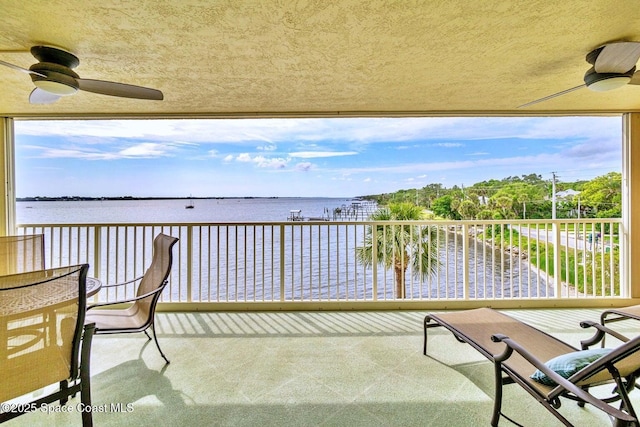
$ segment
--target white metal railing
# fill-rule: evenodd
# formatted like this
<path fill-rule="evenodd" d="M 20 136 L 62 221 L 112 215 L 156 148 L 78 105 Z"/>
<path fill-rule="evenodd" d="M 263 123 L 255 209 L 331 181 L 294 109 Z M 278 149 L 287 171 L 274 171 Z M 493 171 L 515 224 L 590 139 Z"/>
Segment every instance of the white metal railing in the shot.
<path fill-rule="evenodd" d="M 628 289 L 621 285 L 620 221 L 616 219 L 584 220 L 445 221 L 315 222 L 128 224 L 24 224 L 18 226 L 17 234 L 43 233 L 45 237 L 45 264 L 49 267 L 85 262 L 90 264 L 90 274 L 107 283 L 121 282 L 142 275 L 151 258 L 152 240 L 160 231 L 180 238 L 174 250 L 174 262 L 169 284 L 162 298 L 162 302 L 348 302 L 526 299 L 627 297 Z M 110 294 L 105 298 L 110 299 L 120 295 Z M 397 285 L 404 277 L 404 286 Z"/>

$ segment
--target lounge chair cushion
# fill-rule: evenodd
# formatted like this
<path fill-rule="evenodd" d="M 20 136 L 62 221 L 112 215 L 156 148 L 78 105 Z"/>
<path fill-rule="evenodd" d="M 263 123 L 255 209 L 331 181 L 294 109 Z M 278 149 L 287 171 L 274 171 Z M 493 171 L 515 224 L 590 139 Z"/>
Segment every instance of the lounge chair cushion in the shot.
<path fill-rule="evenodd" d="M 609 353 L 612 349 L 604 348 L 597 348 L 593 349 L 572 352 L 558 356 L 546 362 L 546 366 L 564 378 L 568 378 L 588 365 L 603 356 Z M 540 370 L 536 370 L 531 376 L 532 379 L 545 385 L 552 386 L 558 385 L 550 378 Z"/>

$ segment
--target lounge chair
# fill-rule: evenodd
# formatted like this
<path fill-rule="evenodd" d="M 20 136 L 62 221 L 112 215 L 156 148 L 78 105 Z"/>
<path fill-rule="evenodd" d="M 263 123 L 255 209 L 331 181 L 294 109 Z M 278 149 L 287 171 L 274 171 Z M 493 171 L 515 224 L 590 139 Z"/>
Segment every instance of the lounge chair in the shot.
<path fill-rule="evenodd" d="M 93 333 L 93 324 L 85 324 L 86 300 L 85 283 L 88 264 L 4 276 L 0 277 L 0 377 L 0 402 L 5 402 L 0 410 L 0 423 L 59 400 L 64 405 L 70 396 L 80 393 L 81 402 L 73 406 L 74 410 L 91 407 L 90 376 L 90 352 Z M 90 410 L 83 410 L 81 417 L 84 426 L 92 426 L 92 415 Z M 28 394 L 37 391 L 41 397 L 28 400 Z M 47 387 L 58 383 L 59 388 L 51 392 Z"/>
<path fill-rule="evenodd" d="M 595 322 L 586 321 L 581 323 L 582 328 L 596 328 L 593 338 L 581 342 L 581 349 L 585 350 L 602 341 L 605 335 L 610 333 L 626 342 L 609 351 L 599 348 L 584 352 L 544 332 L 488 307 L 464 311 L 428 314 L 424 320 L 424 354 L 427 355 L 427 330 L 434 327 L 443 327 L 451 331 L 458 341 L 469 344 L 494 364 L 495 380 L 495 398 L 491 426 L 497 426 L 501 416 L 513 421 L 502 413 L 502 388 L 504 384 L 517 383 L 523 388 L 565 425 L 573 425 L 557 410 L 561 404 L 560 398 L 565 397 L 576 401 L 581 405 L 588 403 L 608 414 L 614 421 L 614 426 L 640 426 L 627 393 L 633 389 L 640 365 L 640 336 L 630 340 Z M 616 382 L 615 395 L 600 399 L 589 392 L 588 388 L 608 382 Z M 554 359 L 565 366 L 559 370 L 553 367 Z M 617 400 L 621 401 L 621 410 L 610 404 Z M 575 365 L 571 371 L 566 369 L 566 364 Z M 533 380 L 534 375 L 540 379 Z"/>
<path fill-rule="evenodd" d="M 153 252 L 152 261 L 144 275 L 129 281 L 115 284 L 102 286 L 101 291 L 121 287 L 125 289 L 128 284 L 139 282 L 135 297 L 91 305 L 87 314 L 87 321 L 95 323 L 97 335 L 104 334 L 129 333 L 144 332 L 151 341 L 151 338 L 146 329 L 151 328 L 154 340 L 159 352 L 166 362 L 171 363 L 160 348 L 157 338 L 154 324 L 155 316 L 155 308 L 163 290 L 167 284 L 172 264 L 172 247 L 179 239 L 161 233 L 156 236 L 153 243 Z M 129 307 L 122 309 L 94 309 L 98 307 L 105 307 L 128 302 Z"/>
<path fill-rule="evenodd" d="M 601 324 L 606 325 L 607 323 L 611 323 L 631 319 L 640 320 L 640 305 L 635 305 L 626 307 L 606 310 L 601 314 Z"/>

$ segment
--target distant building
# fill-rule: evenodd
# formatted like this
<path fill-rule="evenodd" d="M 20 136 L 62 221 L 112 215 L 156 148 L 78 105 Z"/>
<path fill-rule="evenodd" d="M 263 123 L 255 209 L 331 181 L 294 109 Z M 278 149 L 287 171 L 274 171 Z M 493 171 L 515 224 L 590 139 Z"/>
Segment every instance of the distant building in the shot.
<path fill-rule="evenodd" d="M 560 199 L 564 199 L 571 198 L 580 194 L 580 192 L 572 189 L 568 189 L 568 190 L 561 191 L 556 193 L 556 197 Z"/>
<path fill-rule="evenodd" d="M 561 202 L 569 202 L 581 193 L 572 189 L 566 189 L 568 190 L 561 191 L 556 193 L 556 199 Z M 578 197 L 578 208 L 572 208 L 567 214 L 569 218 L 576 218 L 574 217 L 580 218 L 583 214 L 583 207 L 580 206 L 580 200 Z"/>

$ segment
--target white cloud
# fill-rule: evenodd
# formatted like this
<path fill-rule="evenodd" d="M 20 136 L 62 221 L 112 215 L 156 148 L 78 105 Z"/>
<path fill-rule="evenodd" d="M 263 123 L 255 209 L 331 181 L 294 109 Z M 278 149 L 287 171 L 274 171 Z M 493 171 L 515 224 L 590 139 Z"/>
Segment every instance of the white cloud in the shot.
<path fill-rule="evenodd" d="M 161 144 L 153 143 L 141 143 L 124 149 L 119 152 L 120 155 L 126 157 L 158 157 L 166 155 L 168 150 L 166 146 Z"/>
<path fill-rule="evenodd" d="M 532 139 L 583 138 L 587 140 L 599 140 L 610 137 L 612 126 L 621 128 L 621 117 L 617 115 L 594 120 L 590 117 L 483 117 L 342 118 L 292 119 L 203 119 L 107 120 L 16 121 L 16 128 L 21 135 L 56 136 L 74 136 L 79 137 L 143 139 L 150 141 L 182 141 L 192 143 L 252 144 L 255 148 L 255 141 L 268 142 L 260 148 L 276 146 L 278 142 L 287 143 L 294 141 L 311 143 L 332 141 L 364 144 L 412 141 L 431 141 L 444 147 L 476 140 L 513 138 Z"/>
<path fill-rule="evenodd" d="M 312 169 L 314 165 L 312 163 L 308 162 L 301 162 L 296 165 L 296 170 L 302 171 L 304 172 L 308 171 Z"/>
<path fill-rule="evenodd" d="M 261 168 L 265 168 L 280 169 L 285 168 L 289 162 L 289 159 L 279 158 L 269 158 L 262 155 L 253 156 L 248 153 L 242 153 L 235 157 L 235 161 L 246 163 L 252 163 Z M 227 158 L 232 158 L 232 156 L 227 156 Z"/>
<path fill-rule="evenodd" d="M 449 142 L 451 143 L 446 143 L 442 142 L 444 143 L 437 143 L 433 144 L 433 146 L 440 147 L 449 148 L 453 148 L 462 147 L 465 145 L 461 143 L 457 143 Z"/>
<path fill-rule="evenodd" d="M 341 152 L 325 151 L 307 151 L 303 152 L 295 152 L 289 153 L 289 157 L 300 158 L 313 158 L 334 157 L 357 155 L 358 153 L 354 151 Z"/>
<path fill-rule="evenodd" d="M 248 153 L 242 153 L 236 157 L 236 160 L 240 162 L 250 162 L 254 159 L 252 159 L 250 154 Z"/>
<path fill-rule="evenodd" d="M 263 168 L 282 169 L 287 166 L 288 160 L 281 158 L 267 158 L 263 156 L 256 156 L 251 160 L 259 167 Z"/>
<path fill-rule="evenodd" d="M 45 158 L 56 159 L 67 158 L 91 160 L 112 160 L 117 157 L 113 154 L 91 151 L 75 149 L 69 149 L 43 148 L 39 157 Z"/>

